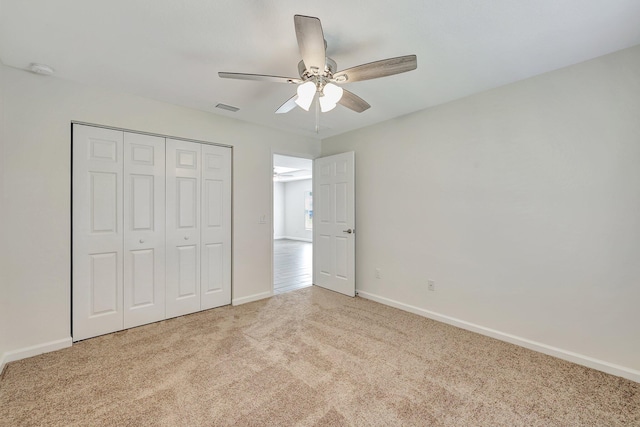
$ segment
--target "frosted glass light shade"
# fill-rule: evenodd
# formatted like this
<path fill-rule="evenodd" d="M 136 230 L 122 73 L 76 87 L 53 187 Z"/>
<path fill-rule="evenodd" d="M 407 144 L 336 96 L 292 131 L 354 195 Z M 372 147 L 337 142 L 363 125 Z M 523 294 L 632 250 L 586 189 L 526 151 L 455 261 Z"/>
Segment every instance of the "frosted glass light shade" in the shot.
<path fill-rule="evenodd" d="M 297 91 L 298 98 L 295 101 L 295 103 L 306 111 L 308 111 L 313 100 L 316 92 L 316 86 L 314 82 L 308 81 L 303 84 L 298 86 Z"/>
<path fill-rule="evenodd" d="M 343 89 L 340 87 L 331 83 L 329 83 L 324 86 L 322 94 L 324 95 L 319 98 L 322 113 L 330 111 L 335 107 L 337 103 L 341 98 L 343 94 Z"/>
<path fill-rule="evenodd" d="M 327 95 L 326 95 L 319 97 L 320 107 L 322 112 L 326 112 L 330 111 L 336 107 L 336 103 L 331 102 L 331 101 Z"/>
<path fill-rule="evenodd" d="M 327 98 L 326 102 L 330 103 L 335 104 L 340 100 L 343 95 L 343 89 L 335 84 L 329 83 L 324 86 L 323 90 L 324 98 Z"/>

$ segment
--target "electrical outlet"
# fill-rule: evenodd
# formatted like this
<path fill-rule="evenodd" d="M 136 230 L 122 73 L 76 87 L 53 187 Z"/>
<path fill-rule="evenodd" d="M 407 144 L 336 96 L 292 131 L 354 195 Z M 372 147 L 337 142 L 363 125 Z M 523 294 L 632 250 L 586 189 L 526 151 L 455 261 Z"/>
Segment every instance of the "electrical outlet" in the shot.
<path fill-rule="evenodd" d="M 381 275 L 382 276 L 380 268 L 376 268 L 375 271 L 375 275 L 376 279 L 381 279 Z"/>
<path fill-rule="evenodd" d="M 435 282 L 436 281 L 430 280 L 427 281 L 428 289 L 430 291 L 435 291 Z"/>

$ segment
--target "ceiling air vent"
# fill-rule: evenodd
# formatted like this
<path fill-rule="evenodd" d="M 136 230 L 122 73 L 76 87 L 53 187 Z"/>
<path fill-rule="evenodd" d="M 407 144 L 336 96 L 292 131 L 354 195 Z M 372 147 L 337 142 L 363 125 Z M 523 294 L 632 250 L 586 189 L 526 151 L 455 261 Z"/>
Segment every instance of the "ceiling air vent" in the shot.
<path fill-rule="evenodd" d="M 239 109 L 239 108 L 232 106 L 220 103 L 219 103 L 214 107 L 221 109 L 233 112 L 237 112 Z"/>

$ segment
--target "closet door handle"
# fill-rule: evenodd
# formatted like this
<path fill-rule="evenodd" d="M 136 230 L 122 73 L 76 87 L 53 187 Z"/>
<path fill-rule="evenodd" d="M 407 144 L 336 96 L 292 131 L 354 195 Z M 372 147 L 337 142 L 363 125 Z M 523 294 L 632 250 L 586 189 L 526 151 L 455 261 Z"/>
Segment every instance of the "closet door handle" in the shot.
<path fill-rule="evenodd" d="M 184 240 L 189 240 L 189 238 L 190 237 L 186 236 L 185 235 Z"/>
<path fill-rule="evenodd" d="M 140 239 L 139 242 L 140 243 L 144 243 L 144 239 Z"/>

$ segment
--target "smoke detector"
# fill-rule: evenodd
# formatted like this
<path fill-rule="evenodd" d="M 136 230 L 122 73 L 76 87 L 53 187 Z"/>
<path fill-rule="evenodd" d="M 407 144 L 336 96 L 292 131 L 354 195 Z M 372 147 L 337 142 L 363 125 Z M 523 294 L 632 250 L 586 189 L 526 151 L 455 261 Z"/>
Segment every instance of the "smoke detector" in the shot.
<path fill-rule="evenodd" d="M 30 71 L 36 74 L 44 75 L 48 76 L 53 74 L 54 70 L 49 66 L 44 64 L 35 63 L 31 63 L 29 67 Z"/>

